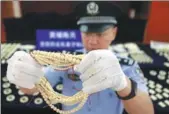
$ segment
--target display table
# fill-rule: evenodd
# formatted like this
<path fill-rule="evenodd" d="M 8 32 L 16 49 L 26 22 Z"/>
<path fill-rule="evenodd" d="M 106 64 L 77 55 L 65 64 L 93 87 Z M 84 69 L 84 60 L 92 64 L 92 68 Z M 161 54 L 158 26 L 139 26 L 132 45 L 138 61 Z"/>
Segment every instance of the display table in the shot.
<path fill-rule="evenodd" d="M 149 91 L 149 93 L 154 105 L 156 114 L 169 114 L 169 67 L 165 64 L 169 63 L 168 59 L 164 56 L 166 54 L 157 52 L 156 51 L 151 49 L 149 45 L 139 44 L 138 42 L 137 46 L 146 54 L 145 58 L 145 60 L 147 56 L 149 56 L 151 62 L 144 62 L 140 63 L 138 62 L 144 74 L 146 81 L 147 79 L 147 84 Z M 2 110 L 3 114 L 9 114 L 13 113 L 20 114 L 26 113 L 33 114 L 41 113 L 39 114 L 54 114 L 55 112 L 50 109 L 39 94 L 32 96 L 25 95 L 14 85 L 10 83 L 9 82 L 6 77 L 6 70 L 7 66 L 6 61 L 11 55 L 10 54 L 7 50 L 13 45 L 4 48 L 4 46 L 8 44 L 3 44 L 3 46 L 1 46 L 2 51 L 1 60 L 3 63 L 1 61 L 1 87 L 2 95 L 1 93 L 2 105 Z M 109 91 L 102 94 L 107 94 L 107 97 L 103 98 L 99 98 L 99 93 L 96 93 L 95 95 L 97 99 L 89 100 L 87 101 L 88 105 L 85 105 L 80 111 L 84 112 L 87 114 L 91 114 L 89 113 L 93 111 L 91 110 L 96 110 L 97 114 L 99 114 L 100 110 L 105 110 L 105 114 L 111 113 L 111 105 L 105 105 L 105 102 L 111 102 L 114 98 L 112 97 L 114 93 L 111 91 Z M 78 91 L 81 87 L 80 81 L 75 83 L 77 88 L 74 88 L 74 85 L 70 85 L 69 82 L 73 80 L 68 79 L 67 83 L 63 83 L 61 79 L 60 82 L 54 87 L 55 91 L 61 92 L 66 95 L 72 95 Z M 30 48 L 28 45 L 27 48 L 23 48 L 23 44 L 19 44 L 21 45 L 20 47 L 16 47 L 16 49 L 13 49 L 13 53 L 17 50 L 23 50 L 28 52 L 34 49 L 34 47 Z M 65 89 L 62 91 L 56 89 L 58 84 L 61 84 L 62 82 Z M 94 106 L 89 103 L 95 103 L 101 105 L 102 105 L 102 109 L 97 109 L 97 107 L 92 107 L 90 106 Z M 120 44 L 120 46 L 124 47 L 126 50 L 129 49 L 126 44 Z M 112 51 L 115 51 L 119 53 L 125 53 L 123 51 L 119 52 L 118 52 L 117 48 L 116 50 L 111 47 Z M 126 51 L 128 57 L 131 57 L 131 53 L 128 53 L 130 51 Z M 66 89 L 66 86 L 72 86 L 72 89 Z M 57 103 L 57 105 L 61 110 L 61 105 Z M 9 54 L 3 55 L 3 54 L 8 52 Z M 115 44 L 116 47 L 119 44 Z M 9 57 L 4 57 L 8 55 Z M 4 56 L 2 59 L 2 55 Z"/>

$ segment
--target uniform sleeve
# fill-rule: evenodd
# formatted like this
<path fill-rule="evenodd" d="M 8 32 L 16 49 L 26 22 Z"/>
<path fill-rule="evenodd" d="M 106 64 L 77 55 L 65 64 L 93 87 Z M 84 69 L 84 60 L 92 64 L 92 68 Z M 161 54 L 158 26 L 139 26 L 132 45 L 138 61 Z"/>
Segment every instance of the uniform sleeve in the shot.
<path fill-rule="evenodd" d="M 62 71 L 56 70 L 51 67 L 46 67 L 42 70 L 44 70 L 45 76 L 53 88 L 58 82 L 59 82 L 67 75 L 67 71 Z"/>
<path fill-rule="evenodd" d="M 148 93 L 148 89 L 146 85 L 146 81 L 145 80 L 144 75 L 141 69 L 137 63 L 136 61 L 132 66 L 123 67 L 124 70 L 123 70 L 126 76 L 127 76 L 137 82 L 138 86 L 138 89 L 147 93 Z"/>

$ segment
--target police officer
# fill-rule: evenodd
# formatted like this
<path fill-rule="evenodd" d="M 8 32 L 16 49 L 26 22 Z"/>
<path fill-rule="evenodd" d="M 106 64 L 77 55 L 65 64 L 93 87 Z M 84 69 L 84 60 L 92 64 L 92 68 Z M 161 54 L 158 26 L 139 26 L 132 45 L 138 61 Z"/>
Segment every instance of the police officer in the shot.
<path fill-rule="evenodd" d="M 75 12 L 78 18 L 77 23 L 80 29 L 83 43 L 85 48 L 83 51 L 84 53 L 88 53 L 83 59 L 81 63 L 74 68 L 75 72 L 80 75 L 80 81 L 74 81 L 66 76 L 72 73 L 72 70 L 64 71 L 57 71 L 49 67 L 42 70 L 42 68 L 28 53 L 22 52 L 17 52 L 9 59 L 8 63 L 7 76 L 9 81 L 21 87 L 20 89 L 27 94 L 31 94 L 37 91 L 35 87 L 34 89 L 34 84 L 38 82 L 41 76 L 45 75 L 49 81 L 53 88 L 62 76 L 63 80 L 63 94 L 71 96 L 81 89 L 87 93 L 91 95 L 84 107 L 76 113 L 79 114 L 122 114 L 124 108 L 128 113 L 133 114 L 154 114 L 153 106 L 148 94 L 146 85 L 143 79 L 143 74 L 137 72 L 139 68 L 138 64 L 134 62 L 128 62 L 132 59 L 118 57 L 116 54 L 107 50 L 112 41 L 115 39 L 117 31 L 118 19 L 121 14 L 120 8 L 110 3 L 106 2 L 96 2 L 93 1 L 89 2 L 85 2 L 80 4 L 76 7 Z M 66 110 L 73 108 L 75 106 L 63 106 L 63 109 Z M 121 59 L 120 63 L 118 59 Z M 88 71 L 93 71 L 92 73 Z"/>

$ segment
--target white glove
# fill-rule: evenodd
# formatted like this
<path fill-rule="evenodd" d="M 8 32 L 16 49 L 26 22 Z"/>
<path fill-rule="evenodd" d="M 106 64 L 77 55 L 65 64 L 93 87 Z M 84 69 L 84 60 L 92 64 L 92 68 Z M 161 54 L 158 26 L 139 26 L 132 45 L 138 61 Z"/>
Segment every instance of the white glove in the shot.
<path fill-rule="evenodd" d="M 37 63 L 31 56 L 31 55 L 23 51 L 18 51 L 16 52 L 15 52 L 13 56 L 8 60 L 7 75 L 8 80 L 12 83 L 16 85 L 21 87 L 30 89 L 34 88 L 36 82 L 37 83 L 42 75 L 43 77 L 44 75 L 44 73 L 42 69 L 42 66 Z"/>
<path fill-rule="evenodd" d="M 95 50 L 90 52 L 82 59 L 81 63 L 75 66 L 75 70 L 76 70 L 81 73 L 80 78 L 81 79 L 83 83 L 82 82 L 83 87 L 83 91 L 89 94 L 90 94 L 101 91 L 108 88 L 112 88 L 116 91 L 119 91 L 123 89 L 127 86 L 127 82 L 126 77 L 121 68 L 117 58 L 116 57 L 110 50 Z"/>

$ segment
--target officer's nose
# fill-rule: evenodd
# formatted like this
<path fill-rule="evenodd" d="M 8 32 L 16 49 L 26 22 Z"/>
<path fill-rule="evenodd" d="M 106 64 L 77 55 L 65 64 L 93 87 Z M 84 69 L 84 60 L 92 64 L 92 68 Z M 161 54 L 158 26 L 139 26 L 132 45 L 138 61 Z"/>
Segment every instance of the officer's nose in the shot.
<path fill-rule="evenodd" d="M 89 43 L 90 44 L 94 45 L 97 44 L 98 40 L 97 36 L 92 34 L 89 38 L 88 40 L 90 41 L 88 41 Z"/>

